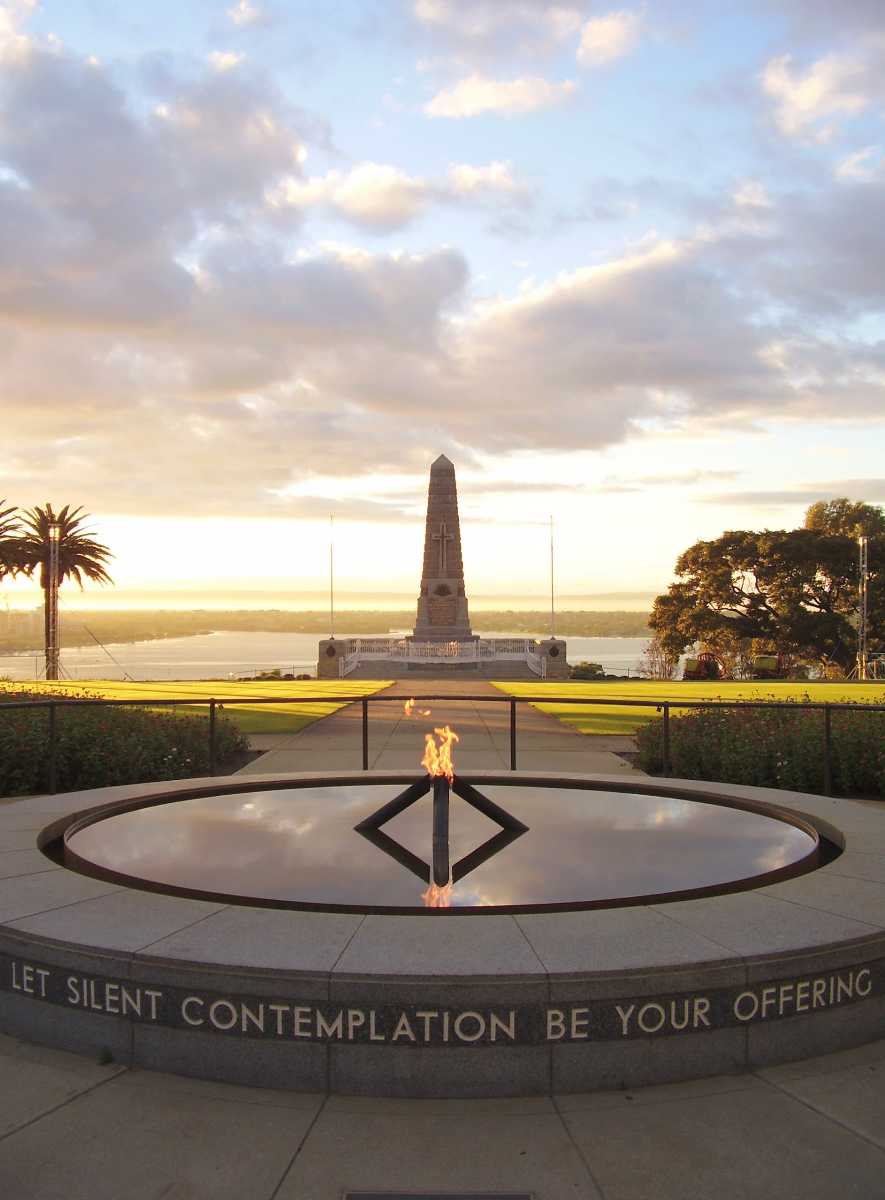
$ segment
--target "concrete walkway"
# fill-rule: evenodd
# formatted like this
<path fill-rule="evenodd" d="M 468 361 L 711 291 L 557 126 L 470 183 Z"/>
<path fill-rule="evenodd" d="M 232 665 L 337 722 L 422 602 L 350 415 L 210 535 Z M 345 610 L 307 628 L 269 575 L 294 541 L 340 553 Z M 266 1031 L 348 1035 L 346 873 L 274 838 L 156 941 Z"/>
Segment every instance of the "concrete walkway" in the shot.
<path fill-rule="evenodd" d="M 424 734 L 435 726 L 450 725 L 461 737 L 455 751 L 456 770 L 510 768 L 510 730 L 509 697 L 484 681 L 418 680 L 398 681 L 379 694 L 390 699 L 369 701 L 369 767 L 373 769 L 405 769 L 419 765 L 424 752 Z M 266 752 L 243 768 L 244 773 L 282 773 L 295 771 L 360 770 L 362 707 L 358 701 L 292 735 L 279 734 L 253 737 L 253 746 Z M 613 751 L 631 746 L 630 738 L 584 736 L 528 704 L 517 705 L 517 766 L 522 770 L 590 773 L 631 774 L 631 767 Z M 412 717 L 404 715 L 404 700 L 421 694 L 451 696 L 472 695 L 493 697 L 498 703 L 445 700 L 417 703 Z M 430 716 L 421 715 L 419 709 L 430 709 Z"/>
<path fill-rule="evenodd" d="M 295 1094 L 209 1083 L 109 1065 L 0 1037 L 0 1195 L 9 1200 L 339 1200 L 346 1192 L 530 1192 L 539 1200 L 738 1200 L 800 1197 L 804 1200 L 885 1197 L 885 1043 L 750 1074 L 621 1092 L 491 1101 L 397 1101 Z"/>

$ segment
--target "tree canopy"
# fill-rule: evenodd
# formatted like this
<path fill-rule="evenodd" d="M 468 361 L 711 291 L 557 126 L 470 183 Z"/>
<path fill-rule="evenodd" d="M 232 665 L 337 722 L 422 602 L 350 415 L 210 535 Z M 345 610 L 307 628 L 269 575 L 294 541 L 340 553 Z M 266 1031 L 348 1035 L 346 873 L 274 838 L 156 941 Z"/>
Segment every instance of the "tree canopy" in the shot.
<path fill-rule="evenodd" d="M 818 501 L 808 508 L 805 515 L 804 528 L 831 535 L 839 535 L 855 538 L 861 533 L 870 537 L 885 534 L 885 511 L 880 507 L 863 502 L 852 502 L 845 498 L 839 498 L 828 501 Z"/>
<path fill-rule="evenodd" d="M 697 642 L 729 659 L 743 653 L 772 652 L 793 658 L 850 665 L 856 657 L 859 574 L 857 536 L 858 528 L 869 537 L 869 604 L 870 650 L 885 650 L 885 568 L 885 513 L 879 508 L 841 498 L 814 504 L 808 509 L 803 529 L 768 531 L 730 531 L 711 541 L 698 541 L 680 556 L 676 564 L 677 580 L 654 603 L 650 624 L 665 649 L 678 655 Z"/>

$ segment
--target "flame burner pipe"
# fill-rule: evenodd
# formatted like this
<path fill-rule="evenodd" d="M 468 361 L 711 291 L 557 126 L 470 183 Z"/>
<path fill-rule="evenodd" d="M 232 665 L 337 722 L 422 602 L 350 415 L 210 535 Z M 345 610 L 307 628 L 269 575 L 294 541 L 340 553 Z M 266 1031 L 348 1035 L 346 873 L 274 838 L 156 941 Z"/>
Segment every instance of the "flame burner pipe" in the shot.
<path fill-rule="evenodd" d="M 433 778 L 433 828 L 432 851 L 432 868 L 433 882 L 440 887 L 446 886 L 450 881 L 449 813 L 449 780 L 442 775 Z"/>

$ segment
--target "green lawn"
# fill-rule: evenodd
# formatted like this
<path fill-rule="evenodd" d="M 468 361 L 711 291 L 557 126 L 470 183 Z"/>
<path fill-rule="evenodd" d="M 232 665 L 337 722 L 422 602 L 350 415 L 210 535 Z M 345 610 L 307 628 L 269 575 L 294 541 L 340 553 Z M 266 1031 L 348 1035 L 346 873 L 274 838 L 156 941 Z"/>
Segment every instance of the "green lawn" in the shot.
<path fill-rule="evenodd" d="M 636 729 L 659 715 L 654 709 L 643 709 L 606 704 L 588 706 L 556 704 L 557 698 L 566 697 L 613 700 L 652 700 L 656 701 L 715 700 L 731 701 L 752 700 L 802 701 L 842 703 L 847 702 L 885 704 L 885 683 L 785 683 L 770 681 L 732 683 L 728 682 L 670 682 L 654 681 L 579 683 L 512 682 L 495 682 L 495 687 L 508 695 L 550 697 L 549 701 L 534 706 L 586 734 L 632 734 Z M 673 709 L 674 717 L 689 710 Z"/>
<path fill-rule="evenodd" d="M 388 681 L 267 681 L 263 682 L 221 681 L 122 682 L 113 680 L 91 680 L 87 682 L 0 682 L 0 701 L 4 692 L 13 692 L 18 689 L 50 695 L 96 696 L 110 699 L 229 698 L 345 696 L 356 698 L 379 691 L 388 686 Z M 294 733 L 320 718 L 340 709 L 342 705 L 329 702 L 314 704 L 299 703 L 295 698 L 292 703 L 269 706 L 225 704 L 223 711 L 245 734 L 272 733 Z M 188 715 L 208 716 L 208 706 L 186 705 L 174 711 Z"/>

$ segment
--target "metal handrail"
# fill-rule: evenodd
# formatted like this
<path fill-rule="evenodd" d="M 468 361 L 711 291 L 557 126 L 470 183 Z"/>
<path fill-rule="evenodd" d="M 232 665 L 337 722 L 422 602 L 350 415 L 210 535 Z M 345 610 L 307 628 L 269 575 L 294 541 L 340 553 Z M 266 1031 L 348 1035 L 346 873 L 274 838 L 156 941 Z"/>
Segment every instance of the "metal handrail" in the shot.
<path fill-rule="evenodd" d="M 435 701 L 509 704 L 510 770 L 517 770 L 517 704 L 543 704 L 653 708 L 662 714 L 662 771 L 666 778 L 671 772 L 670 736 L 670 713 L 672 709 L 694 709 L 775 708 L 796 711 L 821 711 L 824 715 L 824 795 L 832 795 L 832 733 L 831 718 L 833 711 L 858 711 L 885 712 L 885 704 L 838 702 L 733 700 L 725 701 L 654 699 L 643 700 L 605 697 L 534 696 L 415 693 L 411 698 L 417 702 Z M 223 697 L 172 697 L 113 699 L 92 697 L 15 700 L 0 700 L 0 709 L 46 709 L 48 717 L 49 751 L 47 758 L 49 794 L 56 792 L 57 768 L 57 709 L 83 707 L 164 707 L 193 706 L 209 708 L 209 775 L 215 775 L 217 710 L 226 706 L 301 704 L 361 704 L 362 770 L 369 770 L 368 710 L 370 703 L 403 703 L 403 696 L 380 693 L 360 696 Z"/>

